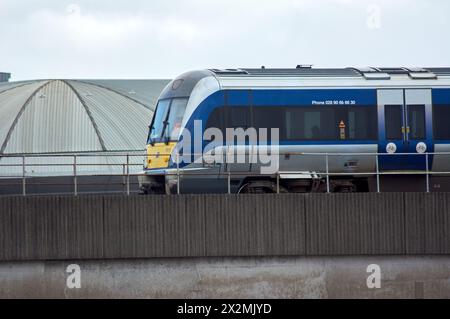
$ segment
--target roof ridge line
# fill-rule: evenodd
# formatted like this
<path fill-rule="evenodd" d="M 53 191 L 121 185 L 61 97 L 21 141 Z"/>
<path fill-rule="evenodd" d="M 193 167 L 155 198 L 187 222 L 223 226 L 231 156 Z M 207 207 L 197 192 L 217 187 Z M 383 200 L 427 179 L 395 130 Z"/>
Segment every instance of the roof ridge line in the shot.
<path fill-rule="evenodd" d="M 23 114 L 26 108 L 37 94 L 40 91 L 45 87 L 56 80 L 49 80 L 40 86 L 33 92 L 22 106 L 19 112 L 13 122 L 7 134 L 0 150 L 0 154 L 3 154 L 8 144 L 12 134 L 16 127 L 19 120 Z"/>
<path fill-rule="evenodd" d="M 102 148 L 102 151 L 107 151 L 107 149 L 104 141 L 97 124 L 86 102 L 76 89 L 70 84 L 68 80 L 59 80 L 69 87 L 71 91 L 75 94 L 84 108 L 92 124 L 100 143 Z"/>
<path fill-rule="evenodd" d="M 94 83 L 88 81 L 82 80 L 68 80 L 66 81 L 71 81 L 78 82 L 89 85 L 96 86 L 100 88 L 108 90 L 119 95 L 136 103 L 140 105 L 146 109 L 152 111 L 149 106 L 148 106 L 141 102 L 131 97 L 130 97 L 123 93 L 114 89 L 110 88 L 100 84 Z"/>

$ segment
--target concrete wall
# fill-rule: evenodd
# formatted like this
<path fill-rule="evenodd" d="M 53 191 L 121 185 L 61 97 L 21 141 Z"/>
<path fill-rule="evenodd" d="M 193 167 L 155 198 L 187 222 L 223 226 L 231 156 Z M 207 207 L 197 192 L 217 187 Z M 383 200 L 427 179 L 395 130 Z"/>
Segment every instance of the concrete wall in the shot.
<path fill-rule="evenodd" d="M 450 194 L 444 193 L 424 194 L 385 193 L 381 194 L 251 195 L 200 195 L 131 197 L 117 196 L 0 198 L 0 261 L 117 259 L 132 258 L 271 256 L 351 256 L 374 255 L 450 255 Z"/>
<path fill-rule="evenodd" d="M 372 257 L 301 257 L 265 258 L 260 257 L 240 258 L 195 258 L 83 261 L 13 262 L 0 262 L 0 298 L 194 298 L 450 298 L 450 256 L 417 256 L 413 257 L 399 256 L 374 256 Z M 65 269 L 72 263 L 78 263 L 81 269 L 81 289 L 69 289 L 66 284 L 68 274 Z M 371 264 L 378 264 L 381 270 L 381 288 L 372 289 L 367 288 L 367 267 Z"/>

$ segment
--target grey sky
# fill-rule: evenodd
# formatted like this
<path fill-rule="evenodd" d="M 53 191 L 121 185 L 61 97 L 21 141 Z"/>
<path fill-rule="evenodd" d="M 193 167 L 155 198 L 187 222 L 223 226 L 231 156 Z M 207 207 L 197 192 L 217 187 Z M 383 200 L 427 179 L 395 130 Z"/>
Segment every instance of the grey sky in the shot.
<path fill-rule="evenodd" d="M 450 1 L 446 0 L 201 0 L 39 0 L 0 0 L 0 70 L 13 73 L 13 80 L 45 78 L 171 78 L 190 69 L 244 67 L 293 67 L 298 64 L 313 64 L 318 67 L 345 66 L 450 66 L 450 18 Z"/>

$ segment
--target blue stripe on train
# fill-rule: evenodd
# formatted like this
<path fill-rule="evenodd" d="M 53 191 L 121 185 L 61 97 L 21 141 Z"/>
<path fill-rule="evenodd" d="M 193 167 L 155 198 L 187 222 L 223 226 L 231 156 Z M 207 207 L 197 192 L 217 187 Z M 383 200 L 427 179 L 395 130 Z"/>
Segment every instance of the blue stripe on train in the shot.
<path fill-rule="evenodd" d="M 450 89 L 444 89 L 438 88 L 440 89 L 432 89 L 432 93 L 433 105 L 439 104 L 443 105 L 450 105 Z"/>

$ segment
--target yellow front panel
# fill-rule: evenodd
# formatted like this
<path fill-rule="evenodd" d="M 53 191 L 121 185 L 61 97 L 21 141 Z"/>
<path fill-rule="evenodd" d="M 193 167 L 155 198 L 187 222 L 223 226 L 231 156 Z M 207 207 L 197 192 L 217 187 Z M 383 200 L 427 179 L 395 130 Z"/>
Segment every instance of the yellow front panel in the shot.
<path fill-rule="evenodd" d="M 147 145 L 147 162 L 146 169 L 158 169 L 167 168 L 170 160 L 170 156 L 176 145 L 176 141 L 168 144 L 164 143 L 157 143 L 153 145 Z"/>

